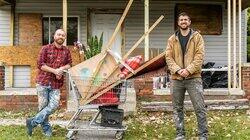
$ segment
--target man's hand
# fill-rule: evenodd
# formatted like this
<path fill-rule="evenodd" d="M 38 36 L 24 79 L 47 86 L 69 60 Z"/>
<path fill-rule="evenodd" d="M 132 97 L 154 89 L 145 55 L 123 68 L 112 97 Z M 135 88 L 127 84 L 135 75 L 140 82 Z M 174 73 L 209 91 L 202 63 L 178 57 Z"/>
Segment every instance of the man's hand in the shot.
<path fill-rule="evenodd" d="M 62 75 L 63 73 L 63 69 L 59 68 L 57 68 L 56 70 L 55 68 L 54 74 L 57 75 Z"/>
<path fill-rule="evenodd" d="M 184 69 L 182 69 L 178 71 L 178 74 L 183 77 L 185 77 L 185 78 L 189 76 L 189 74 L 190 74 L 188 70 Z"/>
<path fill-rule="evenodd" d="M 56 75 L 56 79 L 60 80 L 62 77 L 62 75 Z"/>

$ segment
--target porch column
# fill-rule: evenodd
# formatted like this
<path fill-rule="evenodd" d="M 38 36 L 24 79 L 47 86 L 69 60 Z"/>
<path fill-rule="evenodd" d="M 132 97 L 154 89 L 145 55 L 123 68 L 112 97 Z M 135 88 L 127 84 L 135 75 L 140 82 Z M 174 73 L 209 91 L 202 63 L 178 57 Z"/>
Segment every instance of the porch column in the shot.
<path fill-rule="evenodd" d="M 63 0 L 63 29 L 65 32 L 67 36 L 67 0 Z M 64 43 L 65 47 L 67 44 L 67 38 Z"/>
<path fill-rule="evenodd" d="M 238 83 L 239 81 L 239 89 L 242 89 L 241 76 L 242 78 L 241 74 L 242 76 L 241 72 L 242 62 L 242 58 L 241 60 L 242 56 L 241 54 L 242 48 L 242 43 L 241 28 L 242 30 L 241 24 L 241 20 L 242 22 L 241 17 L 241 13 L 242 5 L 241 0 L 238 0 L 238 16 L 239 28 L 238 26 L 239 32 L 239 64 L 238 68 L 239 74 L 239 78 Z"/>
<path fill-rule="evenodd" d="M 14 0 L 11 2 L 11 16 L 10 23 L 11 21 L 10 26 L 10 46 L 13 46 L 14 44 L 14 25 L 15 13 L 15 9 L 16 1 Z"/>
<path fill-rule="evenodd" d="M 228 90 L 230 90 L 231 86 L 231 0 L 228 0 L 227 5 L 228 14 L 227 12 L 228 21 Z"/>
<path fill-rule="evenodd" d="M 237 58 L 236 53 L 236 0 L 233 0 L 233 88 L 236 88 L 237 84 L 236 75 L 237 77 L 236 64 L 236 56 Z"/>
<path fill-rule="evenodd" d="M 145 33 L 148 31 L 149 27 L 149 0 L 144 0 L 144 14 L 145 24 L 144 22 L 145 29 Z M 144 58 L 145 56 L 145 61 L 149 60 L 149 35 L 146 35 L 145 40 L 145 51 L 144 56 L 145 54 Z"/>

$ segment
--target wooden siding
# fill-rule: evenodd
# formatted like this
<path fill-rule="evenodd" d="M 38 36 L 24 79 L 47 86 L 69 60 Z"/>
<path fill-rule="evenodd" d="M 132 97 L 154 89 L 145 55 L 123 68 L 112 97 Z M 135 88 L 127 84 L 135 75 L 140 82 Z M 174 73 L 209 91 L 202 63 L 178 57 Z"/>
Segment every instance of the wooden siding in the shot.
<path fill-rule="evenodd" d="M 0 8 L 0 45 L 10 45 L 10 22 L 11 16 L 10 12 L 11 14 L 10 9 L 11 9 L 10 6 L 3 6 L 1 7 Z"/>

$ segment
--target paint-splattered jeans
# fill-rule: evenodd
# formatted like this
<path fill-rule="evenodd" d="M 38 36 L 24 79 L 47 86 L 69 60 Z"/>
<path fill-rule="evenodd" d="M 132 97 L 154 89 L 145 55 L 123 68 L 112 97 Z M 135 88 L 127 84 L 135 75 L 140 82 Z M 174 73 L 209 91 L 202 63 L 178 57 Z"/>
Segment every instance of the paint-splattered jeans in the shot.
<path fill-rule="evenodd" d="M 175 124 L 176 126 L 176 130 L 177 136 L 185 135 L 184 122 L 184 114 L 183 110 L 184 104 L 185 92 L 187 91 L 194 108 L 197 119 L 198 125 L 198 133 L 199 137 L 203 137 L 207 138 L 208 137 L 208 133 L 206 115 L 206 109 L 204 101 L 203 92 L 202 79 L 200 78 L 191 78 L 193 79 L 177 80 L 172 80 L 172 84 L 171 93 L 173 94 L 173 98 L 172 100 L 174 113 L 173 111 Z"/>
<path fill-rule="evenodd" d="M 49 86 L 44 86 L 37 84 L 36 89 L 37 89 L 38 99 L 38 107 L 39 111 L 32 119 L 31 123 L 33 127 L 34 127 L 40 124 L 42 127 L 44 132 L 51 133 L 51 126 L 48 121 L 49 115 L 51 114 L 58 108 L 60 99 L 60 90 L 58 89 L 53 89 Z"/>

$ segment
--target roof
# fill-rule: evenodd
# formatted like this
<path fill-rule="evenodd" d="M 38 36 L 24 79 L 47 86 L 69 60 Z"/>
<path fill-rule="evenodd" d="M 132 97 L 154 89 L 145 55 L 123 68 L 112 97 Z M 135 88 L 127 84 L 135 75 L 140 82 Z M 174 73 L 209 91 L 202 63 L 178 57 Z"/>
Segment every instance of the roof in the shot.
<path fill-rule="evenodd" d="M 0 6 L 2 6 L 7 5 L 11 3 L 10 0 L 0 0 Z"/>

